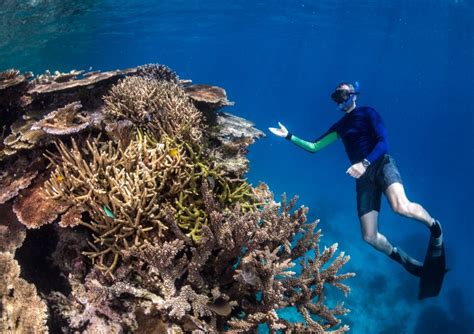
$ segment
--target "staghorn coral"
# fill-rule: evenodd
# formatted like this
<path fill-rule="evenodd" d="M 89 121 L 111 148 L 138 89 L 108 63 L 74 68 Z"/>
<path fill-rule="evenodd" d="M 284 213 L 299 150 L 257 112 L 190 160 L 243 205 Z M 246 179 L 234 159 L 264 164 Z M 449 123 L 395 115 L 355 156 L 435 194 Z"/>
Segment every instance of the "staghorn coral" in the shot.
<path fill-rule="evenodd" d="M 0 271 L 2 278 L 0 282 L 1 317 L 0 326 L 0 332 L 5 333 L 49 333 L 46 325 L 47 311 L 47 307 L 43 300 L 38 296 L 35 287 L 19 277 L 20 271 L 18 264 L 11 253 L 5 252 L 0 252 Z"/>
<path fill-rule="evenodd" d="M 203 226 L 207 224 L 207 218 L 198 188 L 204 180 L 214 180 L 214 187 L 222 206 L 241 201 L 244 208 L 253 209 L 252 192 L 249 183 L 228 181 L 215 169 L 204 164 L 205 160 L 188 145 L 180 144 L 166 137 L 163 143 L 156 142 L 150 135 L 138 131 L 134 140 L 123 150 L 117 145 L 109 141 L 105 146 L 97 139 L 86 142 L 88 149 L 80 150 L 76 141 L 72 139 L 72 151 L 61 142 L 57 145 L 61 158 L 51 157 L 51 161 L 56 164 L 56 168 L 47 184 L 48 192 L 54 200 L 60 200 L 74 206 L 74 211 L 70 211 L 61 219 L 61 225 L 73 226 L 79 224 L 89 227 L 95 233 L 93 251 L 87 254 L 103 269 L 109 268 L 110 274 L 125 250 L 130 246 L 143 244 L 144 240 L 163 239 L 171 228 L 178 226 L 192 240 L 199 242 Z M 91 222 L 83 222 L 78 218 L 83 211 L 87 211 L 91 218 Z M 172 226 L 170 226 L 165 207 L 173 214 Z"/>
<path fill-rule="evenodd" d="M 160 81 L 135 76 L 123 79 L 117 85 L 113 86 L 108 95 L 104 97 L 105 107 L 103 112 L 117 118 L 130 120 L 139 127 L 147 128 L 159 139 L 164 135 L 179 140 L 186 140 L 195 143 L 199 143 L 201 139 L 203 124 L 201 115 L 191 102 L 185 92 L 179 85 L 162 80 Z"/>
<path fill-rule="evenodd" d="M 184 148 L 168 140 L 165 144 L 155 142 L 148 136 L 138 132 L 135 139 L 122 151 L 116 145 L 109 141 L 105 147 L 97 139 L 87 142 L 88 150 L 86 155 L 79 148 L 73 139 L 73 149 L 69 150 L 63 143 L 59 143 L 58 148 L 61 153 L 63 164 L 57 166 L 48 183 L 49 194 L 89 213 L 92 219 L 90 223 L 79 221 L 79 223 L 92 229 L 96 235 L 94 248 L 95 252 L 90 254 L 93 258 L 97 258 L 99 265 L 103 266 L 105 262 L 104 257 L 107 253 L 113 254 L 113 260 L 108 265 L 113 269 L 119 259 L 122 249 L 126 249 L 130 246 L 141 244 L 144 239 L 161 238 L 168 228 L 163 222 L 161 201 L 180 192 L 188 177 L 185 172 L 191 168 L 186 164 Z"/>

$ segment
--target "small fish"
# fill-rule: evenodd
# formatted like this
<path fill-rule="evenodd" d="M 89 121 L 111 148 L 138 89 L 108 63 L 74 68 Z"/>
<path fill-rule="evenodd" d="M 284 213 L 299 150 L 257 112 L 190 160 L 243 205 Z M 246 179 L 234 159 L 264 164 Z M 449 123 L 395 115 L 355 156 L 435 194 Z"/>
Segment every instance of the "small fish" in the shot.
<path fill-rule="evenodd" d="M 208 176 L 207 178 L 207 182 L 208 180 L 210 190 L 213 190 L 215 187 L 215 180 L 212 176 Z"/>
<path fill-rule="evenodd" d="M 115 217 L 111 210 L 109 209 L 104 205 L 103 208 L 107 216 L 113 219 L 115 218 Z"/>
<path fill-rule="evenodd" d="M 174 148 L 172 149 L 170 149 L 168 153 L 171 157 L 176 157 L 180 154 L 179 153 L 178 149 Z"/>
<path fill-rule="evenodd" d="M 57 175 L 56 178 L 57 181 L 62 182 L 64 179 L 65 178 L 61 175 Z"/>

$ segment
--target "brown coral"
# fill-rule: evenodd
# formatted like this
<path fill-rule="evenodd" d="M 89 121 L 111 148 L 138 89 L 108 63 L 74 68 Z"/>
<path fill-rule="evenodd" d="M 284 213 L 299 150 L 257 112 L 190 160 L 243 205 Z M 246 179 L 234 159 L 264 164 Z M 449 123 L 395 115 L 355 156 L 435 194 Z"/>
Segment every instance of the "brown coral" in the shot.
<path fill-rule="evenodd" d="M 31 182 L 37 177 L 38 170 L 42 168 L 41 160 L 34 156 L 23 156 L 4 162 L 0 162 L 1 171 L 0 172 L 0 204 L 2 204 L 17 196 L 20 190 L 24 189 L 30 186 Z"/>
<path fill-rule="evenodd" d="M 14 253 L 17 248 L 21 246 L 26 236 L 25 226 L 19 223 L 16 217 L 11 208 L 11 204 L 0 204 L 0 252 L 9 252 Z"/>
<path fill-rule="evenodd" d="M 47 310 L 46 304 L 37 294 L 35 287 L 19 277 L 20 269 L 12 254 L 7 252 L 0 252 L 0 273 L 2 277 L 0 281 L 1 318 L 0 325 L 0 332 L 5 333 L 47 333 L 48 330 L 46 326 Z"/>
<path fill-rule="evenodd" d="M 65 135 L 79 132 L 87 128 L 90 124 L 90 122 L 86 116 L 80 114 L 79 112 L 82 107 L 80 102 L 76 101 L 67 105 L 48 114 L 41 120 L 32 125 L 31 130 L 41 130 L 48 134 L 57 135 Z"/>
<path fill-rule="evenodd" d="M 226 106 L 233 106 L 234 102 L 228 101 L 226 92 L 223 88 L 215 86 L 209 85 L 204 85 L 192 85 L 185 87 L 185 91 L 191 98 L 195 104 L 198 109 L 205 111 L 208 115 Z"/>
<path fill-rule="evenodd" d="M 16 153 L 20 150 L 32 149 L 38 146 L 46 139 L 45 132 L 41 130 L 35 129 L 37 130 L 31 128 L 37 121 L 30 119 L 28 120 L 19 120 L 12 124 L 11 129 L 11 134 L 6 137 L 3 142 L 5 146 L 3 152 L 7 155 L 12 155 Z"/>
<path fill-rule="evenodd" d="M 40 75 L 35 78 L 34 83 L 39 84 L 49 84 L 55 82 L 56 82 L 60 83 L 69 81 L 76 80 L 78 76 L 84 72 L 85 71 L 71 70 L 70 72 L 66 73 L 62 73 L 58 71 L 54 71 L 53 75 L 49 70 L 46 70 L 45 73 Z"/>
<path fill-rule="evenodd" d="M 26 81 L 26 77 L 23 75 L 21 75 L 19 70 L 11 69 L 1 72 L 0 73 L 0 91 L 13 87 L 20 85 Z"/>
<path fill-rule="evenodd" d="M 44 181 L 38 181 L 36 184 L 29 188 L 20 192 L 20 194 L 14 202 L 13 209 L 19 221 L 27 227 L 35 229 L 52 222 L 61 214 L 66 211 L 69 206 L 68 204 L 62 201 L 53 199 L 47 196 L 44 190 Z"/>
<path fill-rule="evenodd" d="M 190 140 L 193 142 L 199 142 L 202 135 L 202 116 L 194 106 L 182 88 L 178 85 L 170 82 L 164 81 L 153 80 L 140 77 L 127 77 L 111 88 L 109 95 L 104 97 L 105 105 L 104 113 L 122 119 L 128 119 L 138 126 L 150 129 L 159 140 L 161 136 L 165 135 L 178 140 Z"/>
<path fill-rule="evenodd" d="M 121 255 L 120 250 L 142 243 L 144 239 L 161 238 L 168 228 L 163 222 L 162 205 L 158 200 L 179 193 L 188 178 L 186 172 L 191 170 L 186 164 L 184 147 L 169 141 L 165 144 L 154 142 L 150 137 L 139 132 L 136 137 L 125 150 L 120 150 L 117 145 L 109 141 L 105 147 L 97 139 L 87 143 L 88 149 L 85 155 L 74 140 L 72 151 L 61 142 L 58 146 L 63 163 L 58 165 L 47 184 L 49 193 L 53 198 L 67 202 L 89 212 L 92 218 L 91 223 L 79 222 L 93 230 L 96 236 L 93 256 L 99 265 L 115 267 Z M 112 261 L 104 260 L 108 253 L 112 255 Z"/>

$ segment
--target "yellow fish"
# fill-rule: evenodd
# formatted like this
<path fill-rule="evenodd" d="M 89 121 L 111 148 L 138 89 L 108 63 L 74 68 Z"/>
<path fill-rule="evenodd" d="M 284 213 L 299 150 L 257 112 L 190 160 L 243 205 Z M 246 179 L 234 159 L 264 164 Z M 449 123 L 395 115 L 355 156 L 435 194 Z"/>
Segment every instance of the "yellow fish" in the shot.
<path fill-rule="evenodd" d="M 63 182 L 63 178 L 64 179 L 62 175 L 57 175 L 56 177 L 57 181 L 61 182 L 62 180 Z"/>
<path fill-rule="evenodd" d="M 172 149 L 170 149 L 169 152 L 168 152 L 171 157 L 176 157 L 180 154 L 179 153 L 178 149 L 174 148 Z"/>

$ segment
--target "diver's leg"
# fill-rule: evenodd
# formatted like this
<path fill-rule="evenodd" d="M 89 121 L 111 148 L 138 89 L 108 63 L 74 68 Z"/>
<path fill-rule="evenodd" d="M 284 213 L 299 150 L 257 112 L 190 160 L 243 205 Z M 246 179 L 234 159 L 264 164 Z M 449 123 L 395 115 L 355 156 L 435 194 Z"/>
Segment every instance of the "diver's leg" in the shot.
<path fill-rule="evenodd" d="M 434 220 L 430 215 L 420 204 L 413 202 L 409 201 L 405 193 L 403 185 L 399 182 L 395 182 L 388 186 L 385 192 L 387 198 L 394 212 L 406 217 L 413 218 L 423 223 L 429 228 L 433 224 Z"/>
<path fill-rule="evenodd" d="M 428 212 L 418 203 L 410 202 L 406 197 L 403 185 L 400 183 L 396 182 L 387 187 L 385 194 L 393 210 L 399 214 L 407 217 L 416 219 L 421 222 L 430 229 L 432 240 L 432 244 L 436 247 L 440 247 L 443 241 L 442 229 L 439 221 L 432 218 Z"/>
<path fill-rule="evenodd" d="M 365 241 L 376 249 L 388 255 L 390 255 L 393 249 L 393 247 L 390 243 L 385 236 L 378 232 L 378 217 L 379 211 L 373 210 L 359 217 L 361 226 L 362 234 L 364 241 Z"/>
<path fill-rule="evenodd" d="M 434 219 L 420 204 L 409 201 L 406 195 L 399 171 L 394 160 L 391 156 L 387 155 L 384 160 L 381 173 L 379 173 L 378 183 L 381 184 L 385 194 L 393 210 L 397 213 L 404 216 L 418 220 L 428 227 L 431 233 L 431 237 L 430 242 L 436 247 L 441 247 L 443 240 L 442 229 L 439 221 Z"/>
<path fill-rule="evenodd" d="M 378 211 L 373 210 L 360 217 L 361 228 L 363 237 L 364 240 L 376 249 L 384 253 L 394 260 L 402 265 L 407 271 L 416 276 L 421 276 L 422 268 L 422 263 L 412 258 L 399 247 L 393 247 L 386 237 L 382 234 L 378 232 Z"/>

